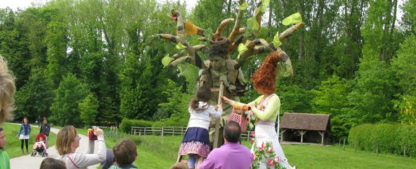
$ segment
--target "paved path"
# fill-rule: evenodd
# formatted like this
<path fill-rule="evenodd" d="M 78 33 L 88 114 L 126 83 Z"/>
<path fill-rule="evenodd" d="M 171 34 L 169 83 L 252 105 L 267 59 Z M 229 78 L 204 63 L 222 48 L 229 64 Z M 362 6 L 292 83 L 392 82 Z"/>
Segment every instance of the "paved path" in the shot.
<path fill-rule="evenodd" d="M 38 155 L 36 157 L 32 157 L 29 155 L 24 155 L 26 156 L 22 156 L 14 158 L 10 160 L 10 165 L 11 169 L 39 169 L 41 163 L 44 158 Z M 88 146 L 88 137 L 84 135 L 79 134 L 80 138 L 81 136 L 80 144 L 76 152 L 80 152 L 84 153 L 87 152 Z M 59 155 L 57 151 L 54 146 L 48 148 L 47 152 L 48 152 L 49 157 L 57 159 L 58 157 L 59 159 Z M 56 134 L 57 134 L 59 130 L 52 127 L 50 131 Z M 95 169 L 98 167 L 98 163 L 97 165 L 89 167 L 88 169 Z M 29 148 L 33 146 L 33 144 L 28 146 L 30 147 Z"/>

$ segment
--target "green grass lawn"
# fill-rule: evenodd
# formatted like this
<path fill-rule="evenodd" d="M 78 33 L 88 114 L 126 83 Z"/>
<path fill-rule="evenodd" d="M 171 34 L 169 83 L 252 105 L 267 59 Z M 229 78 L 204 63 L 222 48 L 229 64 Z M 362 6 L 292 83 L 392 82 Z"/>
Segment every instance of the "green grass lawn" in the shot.
<path fill-rule="evenodd" d="M 302 145 L 283 145 L 284 151 L 291 165 L 295 165 L 299 169 L 367 169 L 371 168 L 384 169 L 416 169 L 416 158 L 403 157 L 395 155 L 385 154 L 377 154 L 369 152 L 359 151 L 355 151 L 350 148 L 343 149 L 342 147 L 336 146 L 303 145 Z M 136 142 L 139 155 L 135 163 L 139 168 L 168 168 L 173 165 L 177 157 L 177 153 L 182 137 L 176 136 L 167 136 L 163 137 L 159 136 L 141 136 L 121 135 L 118 137 L 106 137 L 106 143 L 109 148 L 113 147 L 120 138 L 124 137 L 128 137 L 132 139 Z M 243 141 L 243 144 L 248 145 L 249 143 Z"/>
<path fill-rule="evenodd" d="M 20 128 L 20 123 L 19 125 L 8 123 L 4 123 L 2 126 L 5 132 L 6 138 L 6 144 L 5 149 L 8 153 L 11 159 L 12 158 L 17 157 L 23 155 L 21 151 L 21 143 L 17 136 L 16 136 Z M 32 152 L 32 147 L 35 142 L 36 135 L 39 133 L 39 128 L 33 127 L 35 126 L 31 124 L 32 130 L 30 134 L 29 145 L 29 152 Z M 53 146 L 55 144 L 56 136 L 55 134 L 51 132 L 49 136 L 49 146 Z"/>

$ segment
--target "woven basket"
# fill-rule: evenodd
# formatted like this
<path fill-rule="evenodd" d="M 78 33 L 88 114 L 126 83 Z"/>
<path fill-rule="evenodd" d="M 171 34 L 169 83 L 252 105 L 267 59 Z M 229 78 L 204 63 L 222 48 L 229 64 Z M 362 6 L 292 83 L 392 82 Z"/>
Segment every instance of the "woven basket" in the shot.
<path fill-rule="evenodd" d="M 235 121 L 236 122 L 240 125 L 241 129 L 241 132 L 245 132 L 247 129 L 248 120 L 246 116 L 245 115 L 243 110 L 239 110 L 240 112 L 239 114 L 235 108 L 234 109 L 233 107 L 232 112 L 227 120 L 227 122 L 231 121 Z"/>

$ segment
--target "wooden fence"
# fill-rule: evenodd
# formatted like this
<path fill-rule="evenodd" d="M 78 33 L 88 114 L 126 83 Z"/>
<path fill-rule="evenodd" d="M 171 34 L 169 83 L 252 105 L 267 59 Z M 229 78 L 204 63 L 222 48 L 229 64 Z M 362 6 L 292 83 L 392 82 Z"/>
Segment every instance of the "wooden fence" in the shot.
<path fill-rule="evenodd" d="M 161 127 L 131 127 L 131 130 L 130 134 L 135 135 L 151 135 L 170 136 L 179 136 L 179 135 L 183 136 L 185 133 L 187 128 L 186 127 L 170 126 L 165 126 Z M 241 135 L 241 140 L 245 140 L 249 141 L 249 136 L 251 131 L 246 131 L 248 132 L 243 132 Z"/>

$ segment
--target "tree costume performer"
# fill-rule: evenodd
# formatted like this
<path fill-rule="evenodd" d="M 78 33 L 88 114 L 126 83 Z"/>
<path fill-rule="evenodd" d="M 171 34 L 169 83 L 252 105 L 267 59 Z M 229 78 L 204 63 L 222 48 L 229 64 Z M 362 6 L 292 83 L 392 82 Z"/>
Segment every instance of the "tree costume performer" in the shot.
<path fill-rule="evenodd" d="M 295 24 L 280 34 L 278 32 L 274 37 L 271 43 L 261 38 L 257 39 L 249 40 L 245 38 L 246 29 L 240 26 L 243 14 L 247 7 L 248 3 L 243 0 L 239 0 L 240 6 L 236 18 L 228 18 L 222 21 L 214 34 L 204 34 L 204 29 L 200 28 L 189 21 L 185 22 L 181 16 L 179 11 L 171 10 L 172 19 L 176 21 L 176 35 L 168 34 L 157 34 L 155 37 L 166 39 L 176 44 L 176 48 L 180 51 L 171 57 L 168 55 L 162 59 L 163 66 L 177 66 L 182 63 L 189 63 L 194 65 L 199 68 L 197 87 L 206 87 L 211 88 L 212 96 L 209 102 L 211 104 L 221 103 L 220 96 L 225 96 L 236 100 L 248 90 L 243 73 L 240 67 L 246 62 L 248 58 L 254 55 L 265 52 L 277 52 L 282 53 L 281 62 L 291 66 L 291 62 L 288 56 L 278 47 L 282 44 L 280 41 L 286 38 L 299 28 L 305 24 L 300 19 L 295 22 L 287 22 L 290 24 Z M 230 105 L 224 105 L 223 114 L 221 119 L 216 121 L 215 128 L 211 127 L 211 137 L 213 144 L 213 149 L 223 144 L 222 127 L 232 110 Z M 250 30 L 257 36 L 260 31 L 262 16 L 268 8 L 270 0 L 259 0 L 254 16 L 248 20 Z M 211 45 L 192 45 L 186 39 L 186 35 L 195 35 L 204 36 L 199 38 L 200 41 L 207 42 Z M 236 21 L 230 35 L 227 37 L 221 35 L 223 29 L 229 24 Z M 207 47 L 208 60 L 203 60 L 197 52 Z M 229 56 L 235 51 L 238 51 L 238 58 L 232 58 Z"/>
<path fill-rule="evenodd" d="M 289 164 L 279 143 L 278 135 L 276 131 L 275 124 L 280 122 L 276 120 L 280 113 L 280 101 L 279 97 L 275 93 L 275 81 L 278 70 L 277 64 L 280 60 L 280 56 L 278 52 L 274 52 L 269 54 L 258 70 L 255 72 L 251 78 L 255 88 L 261 96 L 256 99 L 248 104 L 250 107 L 252 114 L 256 117 L 257 121 L 255 127 L 255 146 L 259 147 L 263 147 L 265 143 L 271 144 L 277 156 L 280 160 L 280 165 L 288 169 L 292 168 Z M 231 100 L 225 97 L 222 98 L 226 101 L 225 102 L 233 106 L 246 106 L 246 104 Z M 260 169 L 266 169 L 268 164 L 266 159 L 260 163 Z"/>

